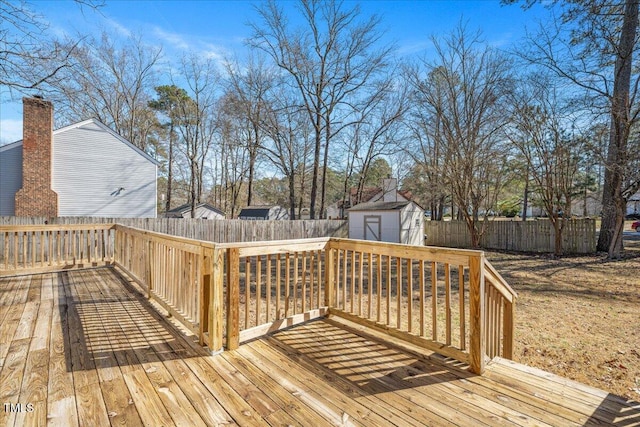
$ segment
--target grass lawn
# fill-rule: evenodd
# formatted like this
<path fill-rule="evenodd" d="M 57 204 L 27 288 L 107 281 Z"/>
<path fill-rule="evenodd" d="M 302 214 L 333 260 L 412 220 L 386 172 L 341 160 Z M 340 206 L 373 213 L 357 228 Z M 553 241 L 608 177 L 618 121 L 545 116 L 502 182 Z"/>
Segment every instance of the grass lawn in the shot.
<path fill-rule="evenodd" d="M 516 361 L 552 372 L 640 402 L 640 240 L 625 242 L 626 252 L 624 259 L 617 261 L 608 261 L 602 255 L 555 258 L 548 255 L 507 254 L 487 252 L 487 257 L 518 293 L 516 312 L 516 342 L 514 357 Z"/>

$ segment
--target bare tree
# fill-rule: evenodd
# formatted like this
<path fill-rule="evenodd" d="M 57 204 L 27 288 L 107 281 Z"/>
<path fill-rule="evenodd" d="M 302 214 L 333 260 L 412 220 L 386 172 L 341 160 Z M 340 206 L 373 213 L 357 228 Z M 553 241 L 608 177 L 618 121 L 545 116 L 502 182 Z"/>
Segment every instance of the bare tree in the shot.
<path fill-rule="evenodd" d="M 185 82 L 185 87 L 188 97 L 180 99 L 176 107 L 176 113 L 178 122 L 177 131 L 179 133 L 181 142 L 178 147 L 188 161 L 189 167 L 189 202 L 191 206 L 191 216 L 195 218 L 195 209 L 197 204 L 201 202 L 203 193 L 205 165 L 219 125 L 217 114 L 219 105 L 216 93 L 219 82 L 219 77 L 211 59 L 203 59 L 193 54 L 182 58 L 180 69 L 180 79 Z"/>
<path fill-rule="evenodd" d="M 258 157 L 263 140 L 261 125 L 267 112 L 269 101 L 267 97 L 271 92 L 275 79 L 275 71 L 265 64 L 264 59 L 258 56 L 251 55 L 246 64 L 241 65 L 237 63 L 227 62 L 227 68 L 228 80 L 227 101 L 234 104 L 234 110 L 238 120 L 244 122 L 244 137 L 246 149 L 249 157 L 247 191 L 247 204 L 251 205 L 253 201 L 253 185 Z"/>
<path fill-rule="evenodd" d="M 45 83 L 55 83 L 61 79 L 59 72 L 69 65 L 68 60 L 79 42 L 66 46 L 48 35 L 48 25 L 45 20 L 34 11 L 33 5 L 25 1 L 15 2 L 4 0 L 0 0 L 0 15 L 2 22 L 0 26 L 0 85 L 19 92 L 26 92 L 39 88 Z M 96 9 L 102 5 L 102 1 L 82 0 L 76 0 L 78 5 Z"/>
<path fill-rule="evenodd" d="M 70 52 L 69 60 L 70 65 L 59 72 L 60 80 L 48 84 L 50 95 L 59 106 L 59 110 L 69 121 L 92 117 L 101 121 L 140 149 L 147 150 L 150 134 L 157 125 L 157 118 L 147 103 L 152 99 L 154 83 L 154 68 L 161 56 L 161 50 L 145 45 L 140 37 L 131 37 L 119 46 L 104 32 L 99 40 L 89 38 Z"/>
<path fill-rule="evenodd" d="M 561 255 L 563 251 L 563 231 L 571 215 L 572 203 L 576 190 L 576 182 L 581 159 L 585 151 L 585 139 L 567 131 L 568 127 L 573 129 L 575 117 L 557 92 L 556 86 L 546 77 L 538 75 L 527 76 L 518 93 L 514 93 L 512 105 L 513 110 L 513 124 L 507 132 L 510 140 L 517 147 L 527 163 L 527 172 L 533 184 L 532 193 L 539 198 L 554 228 L 555 234 L 555 255 Z"/>
<path fill-rule="evenodd" d="M 607 251 L 609 258 L 620 257 L 623 247 L 624 218 L 627 200 L 640 189 L 640 172 L 630 164 L 629 154 L 639 151 L 638 141 L 630 138 L 631 129 L 637 124 L 640 106 L 636 101 L 640 80 L 636 51 L 638 47 L 638 18 L 640 1 L 636 0 L 572 0 L 562 4 L 564 13 L 550 25 L 543 25 L 537 33 L 529 37 L 529 50 L 518 50 L 521 57 L 530 63 L 544 66 L 584 91 L 584 96 L 596 114 L 608 115 L 610 124 L 603 192 L 603 218 L 597 248 L 601 251 Z M 525 1 L 525 8 L 536 1 Z M 514 3 L 518 0 L 507 0 L 506 3 Z"/>
<path fill-rule="evenodd" d="M 343 11 L 343 2 L 306 0 L 299 1 L 299 10 L 304 26 L 299 28 L 292 28 L 282 10 L 274 0 L 270 0 L 257 7 L 261 22 L 251 24 L 253 35 L 249 42 L 250 46 L 266 52 L 278 66 L 288 73 L 300 95 L 301 102 L 313 127 L 314 137 L 313 174 L 311 186 L 310 216 L 315 219 L 318 188 L 319 183 L 321 188 L 320 215 L 324 207 L 326 176 L 331 140 L 343 127 L 335 118 L 346 97 L 352 96 L 366 85 L 375 73 L 383 69 L 390 49 L 375 50 L 375 45 L 380 40 L 379 18 L 374 16 L 359 22 L 360 12 L 358 7 Z"/>
<path fill-rule="evenodd" d="M 409 107 L 408 86 L 392 72 L 388 77 L 373 84 L 368 88 L 368 97 L 362 97 L 358 102 L 354 102 L 354 110 L 351 116 L 352 123 L 346 130 L 343 138 L 346 154 L 343 204 L 348 195 L 349 183 L 356 177 L 356 201 L 360 201 L 366 184 L 371 182 L 370 172 L 375 161 L 391 155 L 400 148 L 404 134 L 401 129 L 402 120 Z M 381 184 L 378 178 L 376 185 Z"/>
<path fill-rule="evenodd" d="M 296 212 L 296 207 L 301 208 L 302 202 L 298 203 L 296 192 L 298 181 L 303 181 L 304 175 L 305 168 L 312 146 L 310 142 L 310 126 L 304 111 L 297 106 L 295 97 L 286 97 L 285 92 L 281 91 L 278 100 L 274 99 L 262 125 L 263 129 L 269 140 L 263 147 L 267 159 L 283 174 L 287 181 L 288 191 L 288 204 L 290 212 L 289 216 L 292 220 L 299 216 Z"/>
<path fill-rule="evenodd" d="M 509 74 L 509 64 L 505 57 L 489 47 L 483 47 L 478 34 L 472 35 L 461 24 L 453 33 L 442 40 L 433 38 L 437 58 L 432 62 L 423 61 L 425 73 L 412 81 L 421 107 L 432 119 L 433 142 L 439 145 L 438 154 L 442 156 L 441 173 L 451 188 L 452 198 L 468 226 L 473 247 L 477 247 L 484 232 L 487 212 L 494 207 L 505 180 L 509 150 L 503 140 L 502 131 L 508 120 L 505 108 L 506 96 L 512 84 Z M 484 221 L 479 221 L 481 213 Z"/>

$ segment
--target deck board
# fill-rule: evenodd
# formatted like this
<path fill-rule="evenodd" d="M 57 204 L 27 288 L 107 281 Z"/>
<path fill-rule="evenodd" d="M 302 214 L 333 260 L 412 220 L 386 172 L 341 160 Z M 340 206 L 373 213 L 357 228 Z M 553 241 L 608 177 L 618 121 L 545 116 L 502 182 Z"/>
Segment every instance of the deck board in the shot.
<path fill-rule="evenodd" d="M 0 278 L 0 401 L 14 409 L 0 411 L 0 426 L 44 425 L 76 426 L 93 425 L 181 425 L 302 426 L 343 425 L 364 426 L 529 425 L 554 426 L 640 425 L 640 404 L 533 368 L 497 358 L 488 364 L 485 376 L 475 376 L 458 363 L 399 346 L 394 339 L 387 340 L 331 318 L 312 321 L 241 345 L 237 350 L 212 356 L 153 307 L 140 290 L 116 269 L 107 267 Z"/>

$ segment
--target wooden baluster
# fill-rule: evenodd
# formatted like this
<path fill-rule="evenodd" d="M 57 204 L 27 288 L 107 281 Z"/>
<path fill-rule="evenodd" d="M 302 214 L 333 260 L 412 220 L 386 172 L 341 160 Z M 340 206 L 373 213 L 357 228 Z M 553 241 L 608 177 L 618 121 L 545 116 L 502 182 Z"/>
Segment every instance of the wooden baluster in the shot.
<path fill-rule="evenodd" d="M 363 270 L 364 254 L 361 252 L 359 252 L 358 257 L 359 262 L 358 269 L 359 273 L 358 274 L 359 287 L 358 304 L 358 315 L 363 317 L 363 300 L 362 302 L 363 296 Z"/>
<path fill-rule="evenodd" d="M 387 263 L 386 286 L 386 325 L 390 325 L 391 321 L 391 285 L 392 287 L 391 280 L 392 276 L 391 269 L 392 264 L 391 261 L 391 256 L 387 256 Z"/>
<path fill-rule="evenodd" d="M 306 286 L 307 252 L 303 251 L 301 260 L 302 264 L 301 281 L 301 313 L 306 313 Z"/>
<path fill-rule="evenodd" d="M 378 254 L 377 257 L 376 273 L 377 295 L 377 322 L 380 323 L 382 319 L 381 315 L 382 301 L 382 255 Z"/>
<path fill-rule="evenodd" d="M 407 309 L 408 322 L 407 329 L 410 334 L 413 329 L 413 267 L 413 259 L 408 257 L 407 262 L 407 293 L 408 311 Z"/>
<path fill-rule="evenodd" d="M 299 272 L 299 256 L 298 252 L 294 252 L 294 260 L 293 283 L 292 282 L 293 289 L 293 300 L 292 298 L 293 306 L 293 315 L 297 314 L 298 296 L 297 298 L 298 293 L 297 288 L 298 290 Z"/>
<path fill-rule="evenodd" d="M 431 269 L 431 281 L 432 293 L 431 297 L 432 301 L 432 338 L 434 341 L 438 341 L 438 324 L 437 320 L 438 306 L 438 295 L 437 280 L 438 270 L 436 262 L 432 262 Z"/>
<path fill-rule="evenodd" d="M 420 336 L 423 337 L 425 336 L 425 309 L 426 305 L 425 290 L 426 283 L 425 282 L 425 262 L 422 258 L 419 263 L 419 270 L 420 302 Z"/>
<path fill-rule="evenodd" d="M 446 345 L 451 345 L 452 328 L 451 307 L 451 298 L 450 265 L 447 263 L 444 264 L 445 274 L 445 302 L 446 324 Z"/>
<path fill-rule="evenodd" d="M 285 318 L 289 316 L 290 292 L 290 254 L 286 252 L 285 259 L 285 311 L 284 316 Z"/>
<path fill-rule="evenodd" d="M 266 320 L 267 324 L 270 320 L 271 316 L 271 276 L 272 255 L 268 254 L 266 257 L 266 285 L 265 283 L 266 288 L 265 293 L 266 291 Z"/>
<path fill-rule="evenodd" d="M 368 273 L 367 277 L 368 291 L 368 307 L 367 314 L 368 314 L 367 318 L 370 319 L 372 318 L 373 298 L 373 254 L 369 252 L 368 257 Z"/>
<path fill-rule="evenodd" d="M 261 304 L 262 300 L 261 295 L 261 280 L 262 270 L 261 266 L 262 264 L 260 254 L 256 258 L 256 299 L 255 308 L 256 326 L 262 324 L 261 319 Z"/>
<path fill-rule="evenodd" d="M 355 313 L 355 293 L 356 271 L 356 255 L 355 251 L 351 251 L 351 255 L 350 288 L 350 313 Z"/>
<path fill-rule="evenodd" d="M 244 330 L 248 329 L 250 324 L 251 292 L 251 257 L 245 257 L 245 298 L 244 309 L 245 313 Z"/>
<path fill-rule="evenodd" d="M 281 259 L 281 254 L 277 254 L 276 261 L 277 266 L 276 267 L 276 308 L 275 306 L 276 312 L 276 319 L 282 319 L 282 314 L 280 306 L 281 306 L 281 270 L 282 266 Z"/>
<path fill-rule="evenodd" d="M 315 252 L 311 251 L 309 255 L 310 259 L 309 286 L 310 291 L 309 292 L 309 308 L 310 310 L 314 309 L 314 290 L 315 276 L 314 278 L 315 270 L 314 266 L 315 256 Z"/>
<path fill-rule="evenodd" d="M 347 252 L 346 248 L 343 252 L 343 278 L 342 282 L 343 296 L 342 302 L 343 306 L 342 309 L 347 312 L 347 282 L 348 272 L 347 267 L 348 261 Z"/>
<path fill-rule="evenodd" d="M 464 266 L 459 266 L 458 272 L 459 290 L 459 301 L 460 323 L 460 350 L 466 350 L 466 313 L 465 294 L 464 271 Z"/>
<path fill-rule="evenodd" d="M 402 327 L 402 285 L 403 279 L 402 258 L 396 257 L 396 303 L 397 313 L 396 326 L 399 331 Z"/>

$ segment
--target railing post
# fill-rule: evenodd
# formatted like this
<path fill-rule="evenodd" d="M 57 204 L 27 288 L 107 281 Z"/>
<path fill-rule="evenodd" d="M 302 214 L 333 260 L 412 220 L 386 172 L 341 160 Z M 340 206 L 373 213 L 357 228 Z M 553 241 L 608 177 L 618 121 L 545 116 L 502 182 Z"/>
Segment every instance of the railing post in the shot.
<path fill-rule="evenodd" d="M 201 276 L 199 282 L 200 282 L 199 309 L 200 313 L 199 326 L 199 341 L 200 345 L 205 345 L 205 334 L 212 332 L 212 323 L 215 328 L 216 320 L 211 318 L 213 311 L 213 302 L 211 299 L 214 293 L 212 288 L 214 284 L 213 276 L 214 248 L 202 247 L 202 251 L 199 259 Z M 219 348 L 212 346 L 212 336 L 209 334 L 209 342 L 207 343 L 212 351 L 217 351 Z"/>
<path fill-rule="evenodd" d="M 516 301 L 514 297 L 512 302 L 505 301 L 505 304 L 503 316 L 503 348 L 502 357 L 509 359 L 513 359 L 513 352 L 515 312 L 515 303 Z"/>
<path fill-rule="evenodd" d="M 335 250 L 333 247 L 331 239 L 325 247 L 325 291 L 324 302 L 326 307 L 332 308 L 334 304 L 333 296 L 334 294 L 335 279 L 334 275 L 335 261 Z"/>
<path fill-rule="evenodd" d="M 482 374 L 484 370 L 484 360 L 486 351 L 485 330 L 485 307 L 484 254 L 477 256 L 471 256 L 469 259 L 469 266 L 470 288 L 469 292 L 470 310 L 470 347 L 469 351 L 470 361 L 470 371 L 476 374 Z"/>
<path fill-rule="evenodd" d="M 226 333 L 227 349 L 232 350 L 237 349 L 239 345 L 239 298 L 240 293 L 239 284 L 239 265 L 240 261 L 238 248 L 229 248 L 227 251 L 227 301 L 227 328 Z"/>

